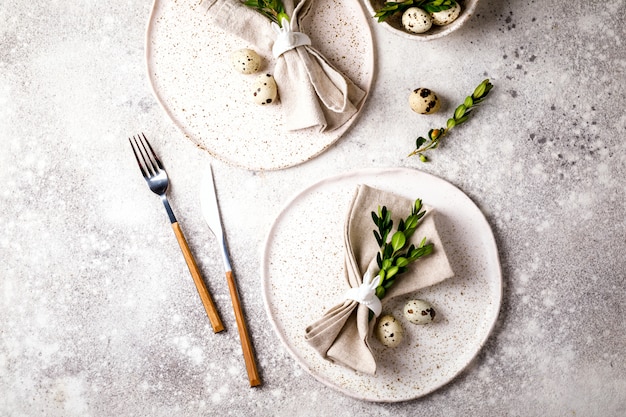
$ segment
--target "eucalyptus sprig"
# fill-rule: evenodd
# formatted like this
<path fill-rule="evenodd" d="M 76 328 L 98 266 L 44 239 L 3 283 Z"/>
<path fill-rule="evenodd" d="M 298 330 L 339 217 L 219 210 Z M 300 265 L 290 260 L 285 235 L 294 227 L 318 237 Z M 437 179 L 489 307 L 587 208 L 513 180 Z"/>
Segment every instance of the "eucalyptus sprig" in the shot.
<path fill-rule="evenodd" d="M 372 218 L 378 229 L 373 231 L 380 249 L 377 255 L 377 262 L 379 269 L 380 282 L 375 292 L 377 297 L 381 299 L 385 296 L 386 292 L 394 283 L 397 276 L 405 272 L 410 264 L 418 259 L 432 253 L 434 246 L 431 242 L 427 244 L 424 237 L 417 247 L 413 244 L 406 248 L 408 242 L 418 226 L 421 219 L 427 213 L 423 210 L 421 199 L 417 199 L 412 208 L 411 214 L 405 219 L 400 220 L 396 232 L 389 236 L 393 228 L 392 214 L 385 206 L 378 208 L 378 213 L 371 211 Z"/>
<path fill-rule="evenodd" d="M 487 96 L 493 87 L 488 78 L 475 88 L 471 96 L 467 96 L 462 104 L 457 107 L 452 117 L 447 120 L 446 128 L 432 129 L 428 132 L 428 138 L 420 137 L 416 138 L 415 150 L 407 156 L 418 155 L 422 162 L 425 162 L 429 159 L 423 154 L 427 151 L 434 149 L 438 147 L 443 136 L 447 134 L 449 130 L 467 121 L 471 113 Z"/>
<path fill-rule="evenodd" d="M 378 22 L 382 22 L 397 13 L 402 13 L 412 7 L 419 7 L 428 13 L 432 13 L 450 9 L 456 5 L 456 0 L 406 0 L 397 2 L 389 1 L 385 2 L 382 7 L 375 13 L 374 17 L 378 19 Z"/>
<path fill-rule="evenodd" d="M 258 11 L 280 26 L 282 27 L 282 21 L 284 17 L 287 21 L 291 20 L 285 10 L 284 6 L 281 0 L 247 0 L 243 2 L 247 6 L 257 10 Z"/>

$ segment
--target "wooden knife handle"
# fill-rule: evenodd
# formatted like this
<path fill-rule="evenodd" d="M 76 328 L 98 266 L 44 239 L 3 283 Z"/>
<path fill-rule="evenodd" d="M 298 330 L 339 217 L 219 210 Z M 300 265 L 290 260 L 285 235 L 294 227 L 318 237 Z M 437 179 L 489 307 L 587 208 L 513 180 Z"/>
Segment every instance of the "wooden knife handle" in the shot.
<path fill-rule="evenodd" d="M 180 227 L 177 221 L 171 224 L 175 234 L 196 287 L 206 311 L 208 317 L 215 333 L 221 332 L 224 328 L 223 324 L 220 318 L 208 289 L 201 275 L 198 267 Z"/>
<path fill-rule="evenodd" d="M 257 386 L 261 385 L 261 380 L 259 375 L 255 358 L 250 338 L 248 332 L 242 309 L 236 285 L 232 271 L 227 271 L 226 276 L 235 316 L 240 338 L 244 358 L 250 384 L 251 387 Z"/>

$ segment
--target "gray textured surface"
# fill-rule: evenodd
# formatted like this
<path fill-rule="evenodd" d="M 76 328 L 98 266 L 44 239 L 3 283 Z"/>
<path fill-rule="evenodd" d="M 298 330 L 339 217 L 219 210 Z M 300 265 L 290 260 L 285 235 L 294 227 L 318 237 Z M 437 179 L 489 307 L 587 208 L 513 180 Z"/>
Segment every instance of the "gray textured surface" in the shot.
<path fill-rule="evenodd" d="M 313 161 L 284 171 L 260 173 L 214 164 L 234 265 L 264 381 L 259 390 L 247 387 L 220 258 L 202 221 L 196 196 L 197 176 L 209 159 L 177 132 L 153 99 L 144 71 L 144 30 L 151 5 L 146 1 L 69 2 L 4 0 L 0 6 L 0 345 L 0 416 L 152 416 L 165 415 L 284 416 L 416 416 L 498 415 L 517 416 L 621 416 L 626 414 L 625 225 L 626 48 L 625 1 L 482 1 L 475 16 L 461 31 L 431 43 L 412 43 L 376 28 L 378 78 L 360 121 L 338 144 Z M 499 245 L 505 282 L 504 303 L 496 330 L 471 367 L 446 387 L 423 399 L 399 404 L 372 404 L 351 399 L 323 386 L 301 369 L 281 347 L 269 324 L 260 295 L 259 261 L 265 234 L 278 211 L 295 192 L 324 176 L 370 166 L 408 166 L 422 169 L 455 183 L 481 207 L 491 223 Z M 159 200 L 150 193 L 139 175 L 125 138 L 138 131 L 145 131 L 162 154 L 172 178 L 171 200 L 229 328 L 226 333 L 213 336 Z M 467 125 L 452 132 L 428 165 L 406 158 L 414 137 L 443 122 L 456 103 L 487 75 L 496 86 L 487 102 Z M 425 118 L 412 114 L 406 101 L 410 90 L 421 85 L 437 91 L 447 103 L 441 115 Z"/>

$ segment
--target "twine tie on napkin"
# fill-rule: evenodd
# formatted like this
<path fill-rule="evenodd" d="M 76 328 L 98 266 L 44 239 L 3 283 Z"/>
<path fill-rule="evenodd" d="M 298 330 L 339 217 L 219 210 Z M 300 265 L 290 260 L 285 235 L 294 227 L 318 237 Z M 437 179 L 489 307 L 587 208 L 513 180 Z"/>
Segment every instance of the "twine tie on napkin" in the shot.
<path fill-rule="evenodd" d="M 369 318 L 370 307 L 364 303 L 347 297 L 343 302 L 332 307 L 305 329 L 305 339 L 313 349 L 326 359 L 367 374 L 375 374 L 377 364 L 370 345 L 370 339 L 376 320 Z M 394 225 L 413 207 L 414 201 L 392 193 L 380 190 L 364 185 L 359 185 L 349 208 L 344 226 L 344 276 L 335 279 L 344 279 L 349 288 L 347 293 L 359 293 L 370 285 L 363 284 L 379 271 L 376 256 L 380 248 L 373 234 L 374 226 L 370 213 L 377 210 L 379 206 L 385 205 L 392 214 Z M 399 277 L 387 291 L 385 297 L 380 301 L 383 307 L 386 301 L 398 296 L 409 294 L 438 283 L 454 275 L 436 228 L 434 209 L 425 206 L 426 212 L 410 241 L 418 244 L 424 237 L 435 246 L 433 252 L 419 261 Z"/>
<path fill-rule="evenodd" d="M 329 132 L 342 126 L 355 116 L 362 105 L 367 94 L 336 68 L 317 50 L 306 39 L 302 29 L 311 17 L 312 0 L 283 0 L 285 12 L 291 19 L 288 24 L 283 24 L 285 36 L 294 37 L 294 42 L 289 41 L 290 49 L 285 50 L 276 58 L 273 74 L 278 87 L 279 99 L 285 128 L 291 131 L 310 128 L 316 129 L 321 132 Z M 200 9 L 204 10 L 211 23 L 226 33 L 237 36 L 256 48 L 271 53 L 275 46 L 276 34 L 268 18 L 239 0 L 201 0 Z M 286 49 L 279 44 L 284 42 L 280 34 L 276 51 Z"/>
<path fill-rule="evenodd" d="M 372 279 L 370 271 L 367 271 L 363 278 L 363 283 L 358 287 L 351 288 L 346 292 L 345 297 L 348 300 L 353 300 L 365 305 L 373 312 L 376 317 L 378 317 L 382 310 L 382 304 L 380 299 L 376 295 L 376 289 L 380 283 L 380 276 L 378 275 Z"/>
<path fill-rule="evenodd" d="M 308 46 L 312 43 L 310 38 L 305 33 L 294 31 L 292 30 L 288 20 L 282 17 L 281 26 L 280 26 L 274 22 L 270 23 L 272 28 L 276 34 L 276 38 L 272 50 L 274 58 L 279 58 L 282 54 L 299 46 Z"/>

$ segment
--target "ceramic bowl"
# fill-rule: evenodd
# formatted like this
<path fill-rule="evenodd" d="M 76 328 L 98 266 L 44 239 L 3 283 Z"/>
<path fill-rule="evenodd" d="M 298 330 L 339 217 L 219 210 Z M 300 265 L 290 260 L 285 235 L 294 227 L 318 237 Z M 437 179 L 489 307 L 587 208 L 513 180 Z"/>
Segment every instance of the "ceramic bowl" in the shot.
<path fill-rule="evenodd" d="M 463 26 L 468 19 L 474 14 L 478 0 L 458 0 L 462 8 L 460 15 L 455 21 L 448 25 L 444 26 L 434 26 L 428 31 L 421 34 L 415 34 L 407 32 L 403 27 L 401 20 L 403 13 L 398 13 L 392 16 L 383 22 L 377 24 L 398 35 L 405 38 L 421 41 L 427 41 L 437 39 L 445 36 L 453 32 Z M 383 7 L 385 0 L 366 0 L 365 3 L 371 16 L 375 15 L 376 11 Z"/>

